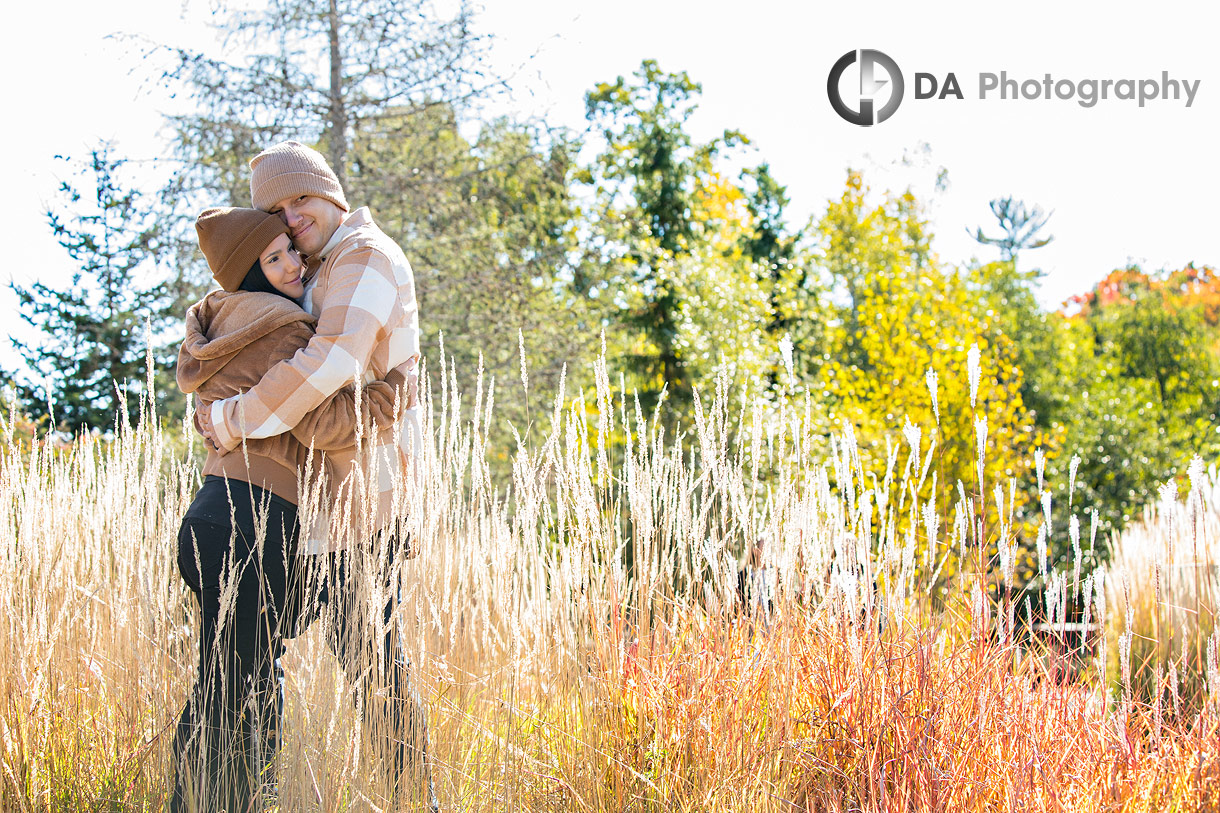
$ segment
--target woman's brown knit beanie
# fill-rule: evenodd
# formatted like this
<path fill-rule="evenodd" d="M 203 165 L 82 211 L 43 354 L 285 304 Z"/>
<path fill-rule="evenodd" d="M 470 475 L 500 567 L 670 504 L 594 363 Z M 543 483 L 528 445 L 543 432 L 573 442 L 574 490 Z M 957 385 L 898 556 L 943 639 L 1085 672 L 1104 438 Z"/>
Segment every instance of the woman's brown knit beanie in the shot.
<path fill-rule="evenodd" d="M 254 208 L 266 211 L 285 198 L 309 195 L 326 199 L 346 211 L 350 210 L 337 177 L 323 156 L 314 149 L 295 141 L 285 141 L 270 147 L 251 159 L 251 197 Z"/>
<path fill-rule="evenodd" d="M 289 230 L 279 217 L 254 209 L 227 207 L 217 207 L 204 210 L 197 219 L 196 228 L 200 247 L 216 280 L 225 291 L 236 291 L 254 264 L 270 243 L 280 234 L 288 234 Z"/>

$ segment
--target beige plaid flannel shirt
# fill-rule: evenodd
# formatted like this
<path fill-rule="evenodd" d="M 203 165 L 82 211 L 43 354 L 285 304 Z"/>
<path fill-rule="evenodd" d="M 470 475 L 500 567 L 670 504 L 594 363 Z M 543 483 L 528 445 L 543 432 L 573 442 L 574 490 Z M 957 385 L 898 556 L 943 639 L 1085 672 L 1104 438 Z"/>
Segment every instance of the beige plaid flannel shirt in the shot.
<path fill-rule="evenodd" d="M 395 368 L 411 383 L 410 392 L 403 395 L 404 417 L 396 431 L 389 427 L 369 438 L 368 449 L 373 453 L 379 499 L 378 524 L 388 515 L 392 488 L 392 466 L 401 465 L 403 454 L 414 454 L 419 440 L 419 410 L 413 398 L 420 354 L 417 304 L 412 269 L 401 248 L 373 223 L 369 209 L 363 207 L 348 215 L 318 255 L 322 262 L 307 281 L 303 308 L 318 318 L 315 336 L 290 359 L 273 366 L 256 385 L 243 394 L 212 403 L 210 415 L 218 444 L 232 450 L 246 439 L 268 438 L 291 430 L 307 414 L 340 388 L 360 378 L 366 383 L 383 378 Z M 331 538 L 329 549 L 342 548 L 347 542 Z M 321 541 L 312 539 L 314 550 Z M 318 536 L 317 526 L 309 534 Z"/>

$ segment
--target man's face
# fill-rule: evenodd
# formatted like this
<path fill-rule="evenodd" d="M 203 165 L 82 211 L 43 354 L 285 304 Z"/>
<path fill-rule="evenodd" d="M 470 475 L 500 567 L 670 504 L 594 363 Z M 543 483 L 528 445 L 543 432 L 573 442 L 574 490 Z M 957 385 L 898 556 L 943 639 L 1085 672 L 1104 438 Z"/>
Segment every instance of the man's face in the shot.
<path fill-rule="evenodd" d="M 277 202 L 268 212 L 278 215 L 289 228 L 292 242 L 301 253 L 308 255 L 313 255 L 322 249 L 330 239 L 342 221 L 345 211 L 325 198 L 306 195 L 293 197 L 289 197 Z"/>

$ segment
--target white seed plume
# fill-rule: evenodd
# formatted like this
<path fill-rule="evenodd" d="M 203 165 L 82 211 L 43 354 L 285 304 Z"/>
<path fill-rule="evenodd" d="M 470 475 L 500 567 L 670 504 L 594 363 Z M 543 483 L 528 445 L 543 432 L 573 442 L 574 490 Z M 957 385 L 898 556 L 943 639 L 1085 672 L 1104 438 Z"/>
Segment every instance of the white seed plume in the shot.
<path fill-rule="evenodd" d="M 1192 459 L 1188 467 L 1188 477 L 1192 492 L 1198 491 L 1202 489 L 1205 483 L 1204 472 L 1204 464 L 1201 458 L 1196 454 Z"/>
<path fill-rule="evenodd" d="M 789 334 L 785 333 L 778 346 L 781 358 L 789 378 L 790 383 L 795 383 L 794 366 L 793 349 L 794 345 Z"/>
<path fill-rule="evenodd" d="M 1220 660 L 1218 650 L 1220 643 L 1220 629 L 1216 629 L 1208 639 L 1206 656 L 1207 686 L 1208 693 L 1213 710 L 1220 710 Z"/>
<path fill-rule="evenodd" d="M 930 366 L 925 373 L 925 381 L 930 394 L 934 416 L 939 426 L 938 380 L 938 373 Z"/>
<path fill-rule="evenodd" d="M 985 624 L 985 607 L 983 594 L 979 584 L 976 582 L 971 586 L 972 608 L 972 636 L 978 636 L 982 634 L 982 630 Z"/>
<path fill-rule="evenodd" d="M 1158 496 L 1162 504 L 1162 508 L 1167 511 L 1171 510 L 1173 505 L 1177 502 L 1178 492 L 1177 484 L 1174 480 L 1170 479 L 1158 487 Z"/>
<path fill-rule="evenodd" d="M 936 511 L 934 499 L 930 499 L 924 506 L 922 514 L 927 540 L 926 559 L 929 563 L 935 561 L 935 554 L 939 524 L 939 518 Z"/>
<path fill-rule="evenodd" d="M 1092 611 L 1092 603 L 1094 587 L 1094 574 L 1088 574 L 1085 579 L 1082 604 L 1083 614 L 1082 620 L 1084 629 L 1087 630 L 1090 623 Z M 1082 634 L 1079 639 L 1082 650 L 1086 641 L 1086 636 Z"/>
<path fill-rule="evenodd" d="M 967 360 L 970 391 L 970 399 L 971 407 L 974 408 L 976 404 L 980 373 L 980 351 L 976 342 L 969 348 Z"/>
<path fill-rule="evenodd" d="M 1124 633 L 1119 636 L 1119 650 L 1120 670 L 1123 685 L 1124 699 L 1129 698 L 1131 693 L 1131 686 L 1130 682 L 1131 676 L 1130 651 L 1133 634 L 1129 626 Z"/>
<path fill-rule="evenodd" d="M 1081 459 L 1078 455 L 1073 455 L 1070 461 L 1069 468 L 1069 509 L 1072 505 L 1072 501 L 1074 492 L 1076 478 L 1078 469 Z"/>
<path fill-rule="evenodd" d="M 520 368 L 520 376 L 524 388 L 528 393 L 528 377 L 525 348 L 522 330 L 520 328 L 518 332 L 519 346 Z"/>
<path fill-rule="evenodd" d="M 912 453 L 917 459 L 921 450 L 921 430 L 919 426 L 915 425 L 907 418 L 903 429 L 903 434 L 911 448 Z"/>

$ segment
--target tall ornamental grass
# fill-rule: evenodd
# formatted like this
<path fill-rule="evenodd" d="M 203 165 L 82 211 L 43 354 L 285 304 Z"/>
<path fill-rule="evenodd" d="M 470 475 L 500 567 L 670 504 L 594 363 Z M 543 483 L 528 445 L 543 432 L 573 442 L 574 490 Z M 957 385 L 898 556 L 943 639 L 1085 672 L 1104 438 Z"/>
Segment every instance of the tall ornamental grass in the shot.
<path fill-rule="evenodd" d="M 1216 673 L 1217 613 L 1220 609 L 1220 484 L 1214 464 L 1205 474 L 1202 462 L 1197 458 L 1188 470 L 1189 489 L 1185 499 L 1180 499 L 1175 481 L 1162 487 L 1158 504 L 1146 507 L 1140 521 L 1114 538 L 1107 572 L 1107 603 L 1114 618 L 1108 629 L 1111 675 L 1118 691 L 1152 707 L 1157 715 L 1194 715 L 1206 702 L 1220 698 L 1220 674 Z"/>
<path fill-rule="evenodd" d="M 469 811 L 1196 810 L 1220 808 L 1220 682 L 1215 633 L 1201 623 L 1202 609 L 1163 611 L 1158 629 L 1173 629 L 1172 648 L 1149 656 L 1180 688 L 1173 714 L 1127 675 L 1107 665 L 1114 646 L 1057 655 L 1024 632 L 1025 587 L 1012 581 L 1021 540 L 1012 513 L 1018 489 L 1043 489 L 1043 483 L 982 483 L 939 485 L 927 503 L 919 498 L 936 442 L 935 426 L 895 434 L 885 461 L 865 460 L 850 424 L 824 437 L 808 407 L 733 396 L 723 378 L 696 400 L 694 424 L 678 438 L 613 390 L 603 361 L 592 392 L 556 393 L 553 408 L 511 452 L 512 479 L 498 479 L 488 464 L 495 385 L 479 380 L 472 395 L 457 391 L 454 371 L 442 368 L 424 394 L 423 448 L 414 477 L 397 488 L 397 510 L 415 531 L 422 554 L 391 563 L 402 584 L 394 622 L 409 645 L 415 682 L 427 704 L 438 791 L 445 809 Z M 198 619 L 176 568 L 176 529 L 197 485 L 200 448 L 147 421 L 138 430 L 121 426 L 113 439 L 21 448 L 9 434 L 0 464 L 0 805 L 5 811 L 156 810 L 166 798 L 173 727 L 193 677 Z M 281 811 L 418 810 L 418 799 L 390 791 L 377 684 L 368 700 L 352 689 L 325 646 L 321 623 L 287 645 L 285 728 L 270 798 Z M 1048 490 L 1037 554 L 1049 622 L 1064 625 L 1071 605 L 1119 626 L 1133 652 L 1138 614 L 1107 602 L 1145 579 L 1119 552 L 1106 574 L 1093 573 L 1082 555 L 1065 572 L 1051 569 L 1043 547 L 1056 527 Z M 1141 525 L 1148 539 L 1197 540 L 1215 567 L 1216 529 L 1208 522 Z M 1191 518 L 1210 510 L 1215 479 L 1198 477 L 1182 510 Z M 1190 608 L 1194 596 L 1175 584 L 1157 595 Z M 737 574 L 740 561 L 750 562 L 743 602 Z M 986 424 L 975 428 L 980 460 L 986 453 Z M 1086 659 L 1087 669 L 1064 670 L 1062 658 Z M 1165 585 L 1173 557 L 1158 553 Z M 383 596 L 368 585 L 370 607 Z"/>

